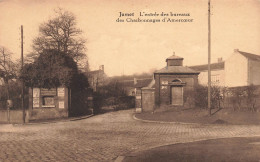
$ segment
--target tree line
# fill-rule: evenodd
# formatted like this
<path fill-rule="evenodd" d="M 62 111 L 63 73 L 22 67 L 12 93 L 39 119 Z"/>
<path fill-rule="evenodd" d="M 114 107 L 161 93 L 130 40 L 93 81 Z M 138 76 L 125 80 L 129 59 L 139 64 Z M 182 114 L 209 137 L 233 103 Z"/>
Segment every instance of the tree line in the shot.
<path fill-rule="evenodd" d="M 0 100 L 8 99 L 12 96 L 9 95 L 9 87 L 12 82 L 18 82 L 22 79 L 27 87 L 39 87 L 48 88 L 60 86 L 72 87 L 81 91 L 89 87 L 88 82 L 86 77 L 79 70 L 89 70 L 88 58 L 86 52 L 86 39 L 82 35 L 83 31 L 79 28 L 77 26 L 76 16 L 72 12 L 59 8 L 54 10 L 54 13 L 50 19 L 39 26 L 39 34 L 33 39 L 31 52 L 26 55 L 24 68 L 21 72 L 21 64 L 20 60 L 16 61 L 12 60 L 12 52 L 4 47 L 0 46 L 0 83 L 2 89 L 6 89 L 2 93 L 1 91 Z M 81 82 L 79 84 L 75 82 Z"/>

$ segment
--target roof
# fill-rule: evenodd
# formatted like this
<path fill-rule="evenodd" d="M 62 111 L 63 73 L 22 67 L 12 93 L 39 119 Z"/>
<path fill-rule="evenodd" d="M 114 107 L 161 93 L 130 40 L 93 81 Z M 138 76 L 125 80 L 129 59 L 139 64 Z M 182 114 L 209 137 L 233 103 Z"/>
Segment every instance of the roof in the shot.
<path fill-rule="evenodd" d="M 147 78 L 149 79 L 145 79 L 137 80 L 137 82 L 134 87 L 137 88 L 147 87 L 151 82 L 152 80 L 152 78 Z"/>
<path fill-rule="evenodd" d="M 118 83 L 123 86 L 126 87 L 134 87 L 134 80 L 125 80 L 123 81 L 119 81 Z"/>
<path fill-rule="evenodd" d="M 157 73 L 162 73 L 169 74 L 167 73 L 176 74 L 199 74 L 199 72 L 192 69 L 186 66 L 187 67 L 181 66 L 167 66 L 162 69 L 155 71 L 155 75 Z"/>
<path fill-rule="evenodd" d="M 95 74 L 104 73 L 103 70 L 93 70 L 95 71 L 90 71 L 86 73 L 92 75 Z"/>
<path fill-rule="evenodd" d="M 190 66 L 188 67 L 196 71 L 203 71 L 208 70 L 208 64 L 206 64 L 202 65 Z M 224 69 L 224 64 L 226 63 L 222 62 L 218 62 L 220 63 L 212 63 L 211 66 L 211 70 L 217 70 Z"/>
<path fill-rule="evenodd" d="M 167 61 L 168 60 L 183 60 L 183 58 L 175 55 L 173 55 L 169 57 L 165 60 Z"/>
<path fill-rule="evenodd" d="M 260 55 L 253 54 L 240 51 L 237 52 L 248 58 L 249 59 L 256 61 L 260 61 Z"/>

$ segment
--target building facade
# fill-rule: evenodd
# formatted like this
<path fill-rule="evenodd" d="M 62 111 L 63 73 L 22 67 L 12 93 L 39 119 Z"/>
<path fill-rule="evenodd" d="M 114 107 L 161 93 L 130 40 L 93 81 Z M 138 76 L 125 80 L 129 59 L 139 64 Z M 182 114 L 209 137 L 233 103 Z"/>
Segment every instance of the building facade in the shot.
<path fill-rule="evenodd" d="M 155 103 L 156 107 L 164 105 L 180 106 L 184 106 L 186 105 L 190 107 L 195 106 L 192 102 L 192 98 L 188 99 L 186 95 L 189 93 L 187 92 L 193 91 L 195 87 L 198 83 L 198 78 L 199 72 L 196 71 L 188 67 L 184 67 L 183 64 L 183 58 L 174 55 L 166 59 L 167 66 L 160 70 L 154 72 L 155 84 Z"/>
<path fill-rule="evenodd" d="M 260 85 L 260 55 L 252 54 L 245 52 L 240 51 L 236 48 L 233 53 L 226 61 L 221 61 L 223 60 L 219 58 L 218 63 L 215 63 L 211 64 L 211 77 L 212 85 L 224 87 L 234 87 L 254 85 Z M 207 64 L 203 65 L 191 66 L 190 68 L 200 72 L 199 79 L 198 77 L 199 83 L 199 84 L 203 85 L 207 85 L 208 83 L 208 65 Z"/>
<path fill-rule="evenodd" d="M 32 120 L 50 119 L 59 118 L 64 118 L 69 117 L 70 92 L 68 88 L 64 87 L 53 88 L 49 89 L 43 88 L 37 88 L 33 87 L 35 88 L 29 88 L 29 119 Z"/>

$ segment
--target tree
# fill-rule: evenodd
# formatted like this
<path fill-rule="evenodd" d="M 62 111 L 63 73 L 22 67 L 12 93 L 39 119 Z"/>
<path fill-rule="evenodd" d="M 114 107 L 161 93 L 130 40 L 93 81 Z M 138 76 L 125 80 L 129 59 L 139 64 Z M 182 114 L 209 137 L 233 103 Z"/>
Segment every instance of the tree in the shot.
<path fill-rule="evenodd" d="M 68 11 L 58 8 L 60 9 L 53 11 L 55 12 L 54 17 L 50 19 L 46 22 L 42 23 L 39 28 L 39 36 L 34 39 L 33 44 L 33 51 L 31 55 L 29 57 L 35 58 L 35 55 L 39 55 L 41 53 L 45 50 L 49 49 L 50 50 L 56 50 L 59 52 L 61 52 L 70 56 L 78 63 L 79 61 L 83 59 L 87 59 L 85 46 L 86 40 L 81 37 L 82 31 L 78 28 L 76 26 L 76 18 L 74 14 Z"/>
<path fill-rule="evenodd" d="M 12 53 L 10 51 L 3 47 L 0 47 L 0 77 L 4 82 L 7 88 L 7 98 L 9 98 L 9 84 L 8 86 L 9 81 L 16 78 L 17 76 L 18 68 L 17 64 L 12 61 L 11 57 Z"/>
<path fill-rule="evenodd" d="M 25 85 L 29 87 L 36 87 L 51 88 L 60 86 L 64 86 L 69 87 L 72 85 L 73 79 L 78 73 L 77 65 L 75 61 L 69 56 L 62 52 L 55 50 L 46 50 L 41 53 L 40 54 L 39 56 L 33 63 L 27 64 L 24 66 L 21 77 L 24 81 Z"/>
<path fill-rule="evenodd" d="M 49 88 L 54 88 L 64 86 L 70 89 L 71 102 L 71 108 L 69 110 L 70 115 L 74 116 L 75 115 L 83 115 L 87 112 L 88 106 L 86 102 L 89 94 L 88 89 L 89 86 L 87 77 L 82 73 L 80 73 L 77 67 L 77 63 L 68 55 L 63 52 L 56 50 L 44 50 L 39 56 L 33 63 L 27 64 L 24 67 L 21 75 L 21 79 L 23 79 L 26 86 L 30 87 Z"/>
<path fill-rule="evenodd" d="M 0 78 L 2 78 L 6 84 L 7 84 L 10 79 L 12 79 L 16 78 L 17 74 L 17 64 L 14 63 L 11 59 L 11 57 L 12 53 L 10 51 L 3 47 L 0 47 Z"/>

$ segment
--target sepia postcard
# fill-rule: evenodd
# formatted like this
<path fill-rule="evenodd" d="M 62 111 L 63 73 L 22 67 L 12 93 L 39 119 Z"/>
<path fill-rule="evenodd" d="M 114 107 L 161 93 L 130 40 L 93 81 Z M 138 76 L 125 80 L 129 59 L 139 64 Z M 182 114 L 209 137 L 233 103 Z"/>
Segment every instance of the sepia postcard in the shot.
<path fill-rule="evenodd" d="M 260 19 L 260 0 L 60 0 L 0 0 L 0 162 L 13 161 L 132 161 L 260 161 Z"/>

